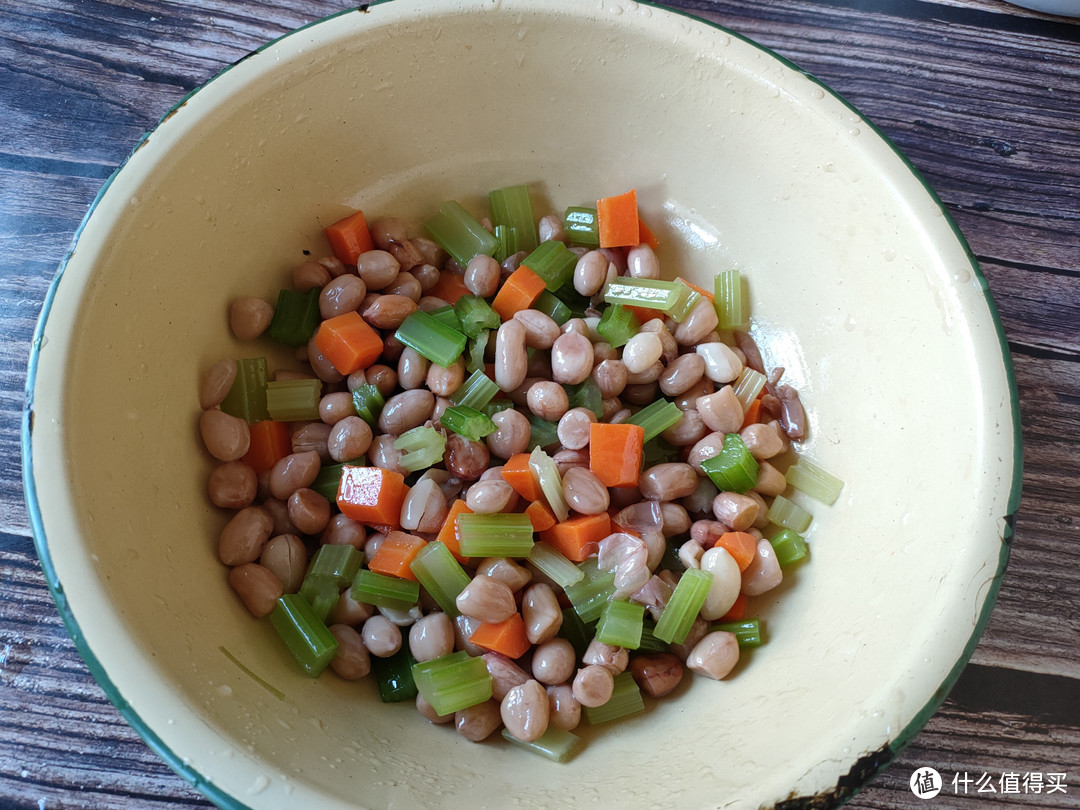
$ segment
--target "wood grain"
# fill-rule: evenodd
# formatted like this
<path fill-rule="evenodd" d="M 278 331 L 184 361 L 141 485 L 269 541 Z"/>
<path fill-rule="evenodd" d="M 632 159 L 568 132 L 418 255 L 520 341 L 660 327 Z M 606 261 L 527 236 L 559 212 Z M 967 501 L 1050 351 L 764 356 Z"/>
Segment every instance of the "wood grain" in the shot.
<path fill-rule="evenodd" d="M 670 3 L 745 34 L 782 54 L 837 89 L 904 151 L 942 199 L 967 238 L 995 297 L 1013 356 L 1020 398 L 1025 449 L 1024 492 L 1016 519 L 1011 561 L 989 626 L 956 688 L 920 734 L 847 805 L 853 808 L 925 808 L 907 787 L 915 768 L 932 765 L 944 775 L 1067 772 L 1067 792 L 955 795 L 948 784 L 937 806 L 1080 808 L 1080 575 L 1074 562 L 1080 540 L 1078 421 L 1080 389 L 1080 25 L 992 0 L 774 0 L 680 0 Z M 330 0 L 199 0 L 183 3 L 162 0 L 0 0 L 0 309 L 7 339 L 0 345 L 0 808 L 173 808 L 210 806 L 137 737 L 90 677 L 53 606 L 33 550 L 21 487 L 19 425 L 29 341 L 47 286 L 82 216 L 102 184 L 139 138 L 186 93 L 267 40 L 347 6 Z"/>

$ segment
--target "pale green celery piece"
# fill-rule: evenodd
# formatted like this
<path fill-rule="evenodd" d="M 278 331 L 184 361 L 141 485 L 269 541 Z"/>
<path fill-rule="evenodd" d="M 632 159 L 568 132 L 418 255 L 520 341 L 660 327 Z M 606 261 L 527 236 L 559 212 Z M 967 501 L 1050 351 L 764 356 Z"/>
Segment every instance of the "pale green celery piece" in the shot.
<path fill-rule="evenodd" d="M 611 599 L 602 609 L 596 629 L 596 640 L 603 643 L 631 650 L 637 650 L 641 642 L 645 607 L 641 604 L 621 599 Z"/>
<path fill-rule="evenodd" d="M 431 427 L 425 426 L 419 426 L 403 432 L 393 443 L 394 448 L 402 452 L 399 462 L 402 467 L 410 472 L 428 468 L 442 461 L 445 449 L 446 439 L 443 434 Z"/>
<path fill-rule="evenodd" d="M 644 702 L 639 688 L 634 680 L 630 671 L 625 671 L 614 677 L 615 684 L 611 698 L 604 704 L 598 707 L 584 707 L 584 712 L 590 725 L 595 725 L 642 713 L 645 709 Z"/>
<path fill-rule="evenodd" d="M 475 255 L 483 254 L 492 256 L 500 244 L 465 208 L 455 201 L 446 201 L 440 207 L 439 213 L 425 224 L 425 229 L 430 237 L 448 252 L 463 269 Z"/>
<path fill-rule="evenodd" d="M 843 481 L 804 457 L 800 457 L 787 471 L 786 480 L 791 486 L 828 505 L 835 503 L 843 487 Z"/>
<path fill-rule="evenodd" d="M 270 616 L 271 623 L 289 651 L 309 676 L 316 677 L 323 672 L 337 651 L 338 643 L 304 598 L 297 594 L 286 594 L 278 599 Z"/>
<path fill-rule="evenodd" d="M 737 329 L 744 325 L 741 273 L 736 269 L 718 272 L 714 280 L 714 304 L 718 317 L 718 328 L 722 330 Z"/>
<path fill-rule="evenodd" d="M 811 523 L 812 513 L 782 495 L 777 495 L 768 511 L 768 519 L 773 523 L 784 528 L 787 528 L 799 533 L 804 533 Z"/>
<path fill-rule="evenodd" d="M 481 410 L 498 394 L 499 390 L 497 384 L 489 378 L 483 370 L 475 370 L 450 397 L 451 403 L 455 405 L 466 406 Z"/>
<path fill-rule="evenodd" d="M 569 508 L 564 496 L 561 477 L 554 461 L 541 447 L 535 447 L 530 455 L 529 464 L 552 511 L 560 522 L 567 520 L 569 515 Z"/>
<path fill-rule="evenodd" d="M 492 678 L 483 659 L 471 656 L 464 650 L 413 664 L 412 669 L 413 680 L 419 692 L 438 715 L 446 715 L 484 702 L 492 697 Z"/>
<path fill-rule="evenodd" d="M 410 566 L 419 583 L 445 612 L 453 618 L 460 614 L 456 606 L 456 598 L 472 579 L 457 561 L 444 543 L 432 540 L 419 551 Z"/>
<path fill-rule="evenodd" d="M 627 421 L 643 428 L 645 432 L 644 442 L 648 442 L 654 439 L 666 430 L 679 422 L 683 416 L 683 412 L 671 401 L 659 399 L 631 416 Z"/>
<path fill-rule="evenodd" d="M 532 546 L 529 559 L 537 568 L 564 589 L 578 582 L 583 579 L 584 573 L 571 561 L 545 541 L 538 541 Z"/>
<path fill-rule="evenodd" d="M 555 762 L 560 763 L 569 761 L 578 751 L 582 744 L 582 739 L 571 732 L 550 724 L 542 736 L 531 742 L 525 742 L 513 736 L 504 727 L 501 732 L 504 739 L 521 748 Z"/>
<path fill-rule="evenodd" d="M 528 516 L 523 513 L 510 513 L 480 514 L 463 512 L 457 516 L 457 524 L 460 552 L 462 557 L 529 557 L 534 544 L 534 535 L 531 522 Z"/>
<path fill-rule="evenodd" d="M 599 569 L 595 557 L 578 564 L 583 576 L 581 580 L 564 588 L 565 594 L 582 622 L 591 622 L 598 619 L 605 605 L 615 592 L 614 576 L 612 572 Z"/>
<path fill-rule="evenodd" d="M 322 382 L 317 379 L 299 379 L 295 380 L 269 381 L 266 385 L 266 408 L 271 419 L 277 421 L 297 421 L 320 420 L 319 405 L 322 394 Z"/>
<path fill-rule="evenodd" d="M 743 368 L 733 385 L 734 392 L 745 412 L 756 398 L 766 383 L 767 379 L 765 375 L 747 366 Z"/>
<path fill-rule="evenodd" d="M 538 232 L 532 209 L 529 188 L 525 185 L 517 185 L 494 190 L 489 193 L 489 203 L 493 224 L 497 227 L 501 225 L 514 229 L 516 243 L 512 252 L 534 250 L 538 244 Z"/>
<path fill-rule="evenodd" d="M 681 576 L 653 632 L 654 637 L 670 644 L 680 644 L 684 642 L 693 623 L 706 599 L 714 577 L 710 572 L 699 569 L 688 569 Z"/>

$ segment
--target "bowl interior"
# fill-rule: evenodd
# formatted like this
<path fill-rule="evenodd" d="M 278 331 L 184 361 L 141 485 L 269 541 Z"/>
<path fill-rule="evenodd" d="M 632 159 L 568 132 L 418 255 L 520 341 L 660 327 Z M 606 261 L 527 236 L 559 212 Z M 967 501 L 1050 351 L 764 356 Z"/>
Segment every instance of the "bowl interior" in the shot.
<path fill-rule="evenodd" d="M 830 790 L 861 759 L 917 729 L 977 634 L 1004 564 L 1003 537 L 1016 471 L 1014 402 L 997 326 L 978 271 L 941 207 L 904 162 L 859 115 L 808 77 L 731 33 L 651 6 L 545 0 L 422 2 L 395 0 L 308 26 L 238 64 L 190 97 L 143 142 L 97 203 L 50 299 L 35 367 L 30 492 L 43 561 L 96 675 L 153 745 L 220 803 L 262 807 L 318 806 L 569 805 L 702 806 L 724 800 L 750 807 Z M 291 362 L 266 344 L 239 345 L 227 330 L 226 303 L 241 294 L 273 297 L 305 253 L 326 254 L 321 228 L 355 208 L 404 217 L 417 230 L 445 198 L 482 211 L 488 189 L 530 183 L 536 211 L 553 212 L 636 186 L 642 212 L 659 236 L 663 271 L 709 285 L 715 272 L 735 265 L 748 275 L 755 334 L 767 356 L 801 392 L 812 426 L 802 451 L 847 482 L 834 507 L 812 504 L 811 559 L 758 604 L 770 638 L 724 683 L 695 679 L 680 697 L 595 735 L 575 760 L 559 766 L 499 744 L 470 745 L 446 728 L 432 728 L 411 708 L 380 703 L 373 683 L 307 678 L 291 663 L 268 623 L 252 620 L 229 588 L 215 537 L 227 518 L 204 497 L 210 461 L 199 449 L 197 389 L 201 373 L 218 358 L 270 355 L 274 366 Z"/>

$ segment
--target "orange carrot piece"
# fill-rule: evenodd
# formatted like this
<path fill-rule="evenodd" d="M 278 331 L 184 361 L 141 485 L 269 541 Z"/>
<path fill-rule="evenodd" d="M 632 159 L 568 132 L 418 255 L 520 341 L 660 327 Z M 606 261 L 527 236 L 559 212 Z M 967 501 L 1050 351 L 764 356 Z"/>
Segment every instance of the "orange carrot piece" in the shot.
<path fill-rule="evenodd" d="M 450 506 L 446 519 L 436 538 L 437 542 L 442 542 L 460 563 L 468 559 L 460 554 L 460 543 L 457 531 L 457 524 L 456 519 L 459 514 L 472 512 L 463 499 L 456 499 Z"/>
<path fill-rule="evenodd" d="M 728 622 L 741 621 L 746 618 L 748 600 L 745 594 L 740 593 L 737 597 L 734 603 L 727 613 L 718 620 L 720 622 Z"/>
<path fill-rule="evenodd" d="M 624 194 L 599 199 L 596 204 L 600 247 L 604 248 L 624 246 L 637 246 L 640 242 L 640 223 L 637 206 L 636 190 L 632 189 Z"/>
<path fill-rule="evenodd" d="M 493 652 L 502 654 L 512 659 L 517 659 L 530 649 L 531 645 L 528 639 L 524 622 L 520 613 L 514 613 L 506 620 L 499 622 L 481 622 L 468 639 L 473 644 Z"/>
<path fill-rule="evenodd" d="M 490 305 L 503 321 L 509 320 L 516 312 L 530 308 L 545 289 L 546 285 L 543 279 L 527 267 L 519 266 L 500 287 Z"/>
<path fill-rule="evenodd" d="M 447 271 L 442 271 L 439 277 L 439 281 L 425 294 L 440 298 L 453 305 L 464 295 L 470 293 L 464 284 L 463 275 Z"/>
<path fill-rule="evenodd" d="M 656 309 L 631 305 L 624 305 L 626 309 L 633 313 L 637 317 L 639 322 L 643 324 L 648 320 L 657 319 L 662 319 L 665 317 L 664 313 Z"/>
<path fill-rule="evenodd" d="M 377 573 L 415 581 L 417 579 L 410 566 L 417 555 L 427 544 L 421 537 L 398 530 L 393 530 L 388 533 L 379 545 L 375 553 L 368 562 L 368 568 Z"/>
<path fill-rule="evenodd" d="M 646 244 L 651 248 L 655 250 L 660 246 L 660 241 L 646 223 L 639 218 L 638 224 L 639 226 L 639 242 Z"/>
<path fill-rule="evenodd" d="M 547 505 L 540 501 L 533 501 L 524 509 L 524 513 L 529 517 L 533 527 L 534 532 L 542 532 L 554 526 L 557 522 L 555 515 Z"/>
<path fill-rule="evenodd" d="M 550 544 L 573 562 L 581 562 L 595 552 L 597 544 L 611 533 L 611 520 L 605 511 L 596 515 L 588 515 L 576 516 L 556 524 L 549 529 L 540 533 L 540 538 Z"/>
<path fill-rule="evenodd" d="M 250 428 L 250 445 L 248 453 L 241 460 L 252 468 L 258 476 L 269 470 L 282 458 L 292 453 L 291 434 L 288 423 L 276 421 L 267 420 L 253 423 Z"/>
<path fill-rule="evenodd" d="M 332 250 L 335 256 L 346 265 L 356 265 L 358 256 L 362 253 L 373 249 L 374 245 L 363 211 L 358 211 L 324 228 L 324 231 L 331 245 Z"/>
<path fill-rule="evenodd" d="M 746 410 L 743 422 L 740 430 L 750 425 L 760 421 L 760 415 L 762 406 L 760 397 L 752 401 L 750 405 Z"/>
<path fill-rule="evenodd" d="M 502 476 L 521 497 L 528 501 L 539 501 L 544 498 L 543 493 L 536 478 L 529 465 L 529 453 L 518 453 L 513 455 L 504 464 L 501 472 Z"/>
<path fill-rule="evenodd" d="M 607 487 L 629 487 L 638 485 L 643 455 L 644 429 L 639 426 L 627 423 L 610 424 L 597 422 L 590 425 L 589 468 Z"/>
<path fill-rule="evenodd" d="M 400 473 L 375 467 L 364 467 L 347 465 L 342 468 L 342 476 L 336 501 L 341 512 L 350 518 L 366 524 L 381 524 L 393 527 L 399 527 L 402 503 L 409 489 Z"/>
<path fill-rule="evenodd" d="M 745 571 L 757 554 L 757 539 L 752 535 L 746 532 L 725 532 L 714 542 L 714 547 L 721 547 L 726 549 L 736 561 L 741 571 Z"/>
<path fill-rule="evenodd" d="M 315 345 L 322 354 L 335 368 L 340 374 L 347 375 L 372 365 L 382 352 L 384 347 L 382 338 L 355 310 L 322 321 L 315 335 Z"/>
<path fill-rule="evenodd" d="M 709 291 L 702 287 L 695 284 L 680 276 L 677 276 L 674 280 L 687 286 L 712 302 L 716 300 L 713 292 Z"/>

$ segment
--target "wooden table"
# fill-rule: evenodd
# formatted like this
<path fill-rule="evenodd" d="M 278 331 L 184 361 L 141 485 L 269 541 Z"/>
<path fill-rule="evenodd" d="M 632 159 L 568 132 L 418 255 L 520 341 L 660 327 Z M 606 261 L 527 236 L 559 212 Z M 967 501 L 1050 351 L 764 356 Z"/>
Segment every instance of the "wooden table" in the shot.
<path fill-rule="evenodd" d="M 1022 406 L 1026 472 L 1011 561 L 990 625 L 954 690 L 923 731 L 848 804 L 851 808 L 1026 806 L 1042 808 L 1080 808 L 1080 516 L 1077 406 L 1080 386 L 1080 24 L 989 0 L 680 0 L 672 3 L 758 40 L 826 81 L 885 131 L 927 177 L 961 227 L 985 271 L 1012 349 Z M 164 808 L 209 806 L 205 800 L 158 759 L 105 699 L 68 638 L 45 585 L 30 536 L 21 486 L 18 433 L 30 336 L 46 290 L 80 220 L 104 181 L 143 133 L 186 93 L 264 41 L 347 6 L 334 0 L 0 0 L 0 309 L 6 329 L 0 365 L 0 808 Z M 947 782 L 941 795 L 926 804 L 909 791 L 909 778 L 920 765 L 936 768 Z"/>

